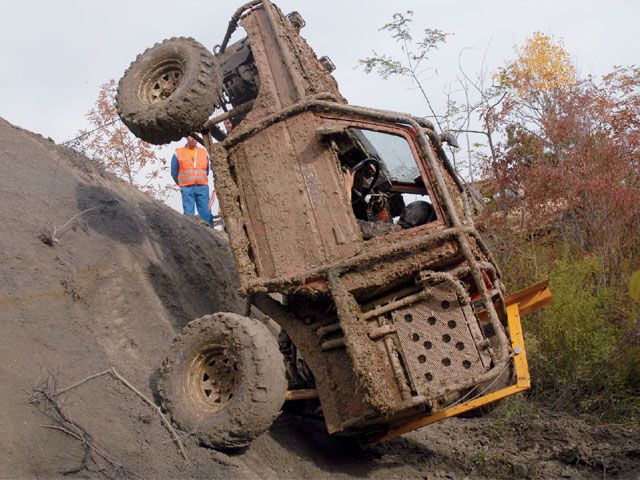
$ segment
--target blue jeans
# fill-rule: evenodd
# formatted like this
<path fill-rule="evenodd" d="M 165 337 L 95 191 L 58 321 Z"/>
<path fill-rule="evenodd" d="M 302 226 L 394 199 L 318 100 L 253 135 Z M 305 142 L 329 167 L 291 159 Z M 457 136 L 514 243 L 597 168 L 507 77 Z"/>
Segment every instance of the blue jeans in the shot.
<path fill-rule="evenodd" d="M 208 207 L 209 199 L 209 187 L 206 185 L 194 185 L 180 188 L 182 198 L 183 210 L 184 215 L 195 215 L 195 208 L 196 206 L 201 219 L 210 225 L 213 225 L 213 220 L 211 212 Z"/>

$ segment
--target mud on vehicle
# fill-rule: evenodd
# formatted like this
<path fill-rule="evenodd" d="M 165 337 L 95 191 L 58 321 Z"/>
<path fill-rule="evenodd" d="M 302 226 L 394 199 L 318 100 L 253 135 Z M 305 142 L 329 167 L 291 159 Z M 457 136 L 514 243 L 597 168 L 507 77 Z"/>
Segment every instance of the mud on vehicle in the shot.
<path fill-rule="evenodd" d="M 450 163 L 431 122 L 406 114 L 348 105 L 331 74 L 333 66 L 326 57 L 319 59 L 299 34 L 304 22 L 296 12 L 285 17 L 269 0 L 255 1 L 243 5 L 233 16 L 223 41 L 210 52 L 192 39 L 176 38 L 161 42 L 138 57 L 120 81 L 117 104 L 121 118 L 138 137 L 153 143 L 165 143 L 198 131 L 210 155 L 217 190 L 248 314 L 252 306 L 275 321 L 282 329 L 278 339 L 263 321 L 223 312 L 192 321 L 175 341 L 164 365 L 160 388 L 164 406 L 179 426 L 215 448 L 244 446 L 269 427 L 285 400 L 318 402 L 329 433 L 359 436 L 366 441 L 381 440 L 484 405 L 530 387 L 519 315 L 544 305 L 551 296 L 543 283 L 506 298 L 499 270 L 473 222 L 464 186 Z M 228 41 L 239 24 L 247 36 L 230 45 Z M 228 135 L 218 125 L 228 118 L 234 126 Z"/>

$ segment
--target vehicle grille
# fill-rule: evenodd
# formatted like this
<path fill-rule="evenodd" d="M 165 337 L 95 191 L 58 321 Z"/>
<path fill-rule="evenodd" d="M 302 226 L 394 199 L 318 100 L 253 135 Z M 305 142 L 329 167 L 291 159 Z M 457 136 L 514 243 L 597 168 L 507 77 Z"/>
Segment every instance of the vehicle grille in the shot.
<path fill-rule="evenodd" d="M 476 317 L 470 305 L 462 306 L 455 293 L 448 285 L 443 283 L 429 287 L 429 297 L 418 302 L 391 312 L 398 336 L 405 363 L 417 394 L 432 398 L 444 394 L 451 385 L 469 383 L 480 374 L 485 372 L 489 367 L 487 355 L 481 355 L 477 347 L 482 338 Z"/>

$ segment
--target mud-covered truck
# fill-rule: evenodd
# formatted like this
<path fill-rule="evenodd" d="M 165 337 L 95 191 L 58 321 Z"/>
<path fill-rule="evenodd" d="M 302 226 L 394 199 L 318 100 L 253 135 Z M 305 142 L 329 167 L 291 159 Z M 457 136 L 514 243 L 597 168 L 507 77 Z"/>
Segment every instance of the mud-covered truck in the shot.
<path fill-rule="evenodd" d="M 158 383 L 163 405 L 179 427 L 198 436 L 202 443 L 219 448 L 243 447 L 271 426 L 285 401 L 317 403 L 330 434 L 357 436 L 367 442 L 383 440 L 527 389 L 530 385 L 519 315 L 544 305 L 551 297 L 545 283 L 533 286 L 513 296 L 505 296 L 499 269 L 473 223 L 465 188 L 443 150 L 441 139 L 429 121 L 407 114 L 349 105 L 339 92 L 328 57 L 318 58 L 299 33 L 305 22 L 297 12 L 285 16 L 269 0 L 254 0 L 240 7 L 232 17 L 223 41 L 211 51 L 190 38 L 173 38 L 157 44 L 137 57 L 120 81 L 116 102 L 121 120 L 141 139 L 160 145 L 194 132 L 209 152 L 215 183 L 243 297 L 247 300 L 246 316 L 220 312 L 191 321 L 173 343 Z M 230 45 L 230 37 L 240 25 L 247 35 Z M 281 329 L 278 338 L 268 326 L 271 318 Z M 219 128 L 228 119 L 234 128 Z"/>

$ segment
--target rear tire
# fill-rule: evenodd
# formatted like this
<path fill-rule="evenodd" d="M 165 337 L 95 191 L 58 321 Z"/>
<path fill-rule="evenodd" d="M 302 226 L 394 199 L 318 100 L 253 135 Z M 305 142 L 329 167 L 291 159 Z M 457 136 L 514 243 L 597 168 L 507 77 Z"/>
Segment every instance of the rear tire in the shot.
<path fill-rule="evenodd" d="M 210 447 L 227 449 L 247 446 L 257 437 L 268 429 L 278 415 L 283 404 L 287 386 L 284 363 L 276 340 L 265 325 L 255 320 L 232 313 L 219 313 L 202 317 L 189 323 L 175 340 L 162 367 L 159 388 L 163 407 L 182 430 L 194 433 L 202 444 Z"/>
<path fill-rule="evenodd" d="M 181 139 L 191 132 L 198 131 L 217 107 L 221 105 L 222 81 L 217 60 L 203 45 L 190 38 L 172 38 L 159 43 L 140 54 L 127 70 L 119 83 L 116 98 L 116 106 L 119 116 L 132 133 L 141 139 L 153 144 L 164 144 Z"/>

